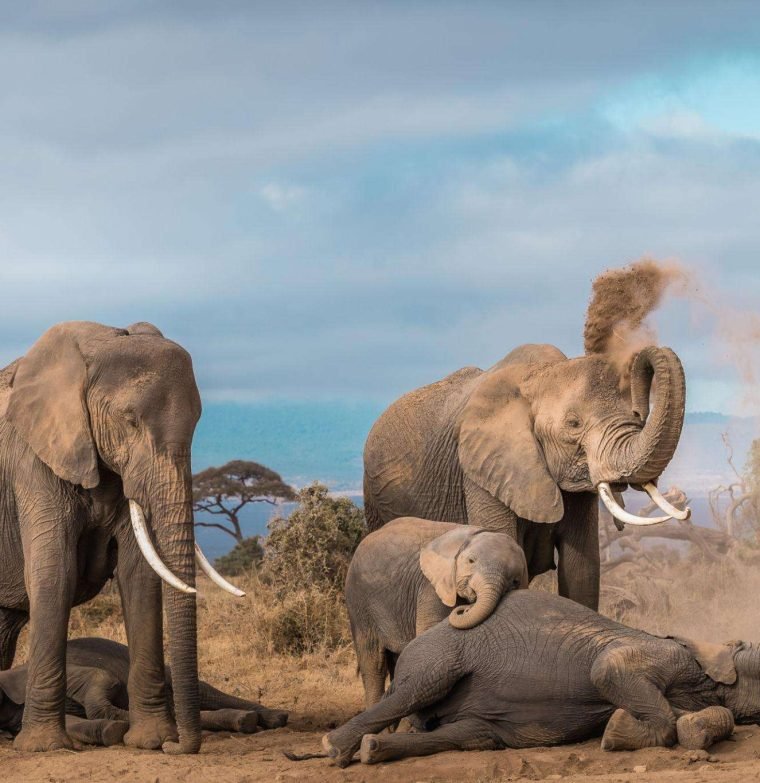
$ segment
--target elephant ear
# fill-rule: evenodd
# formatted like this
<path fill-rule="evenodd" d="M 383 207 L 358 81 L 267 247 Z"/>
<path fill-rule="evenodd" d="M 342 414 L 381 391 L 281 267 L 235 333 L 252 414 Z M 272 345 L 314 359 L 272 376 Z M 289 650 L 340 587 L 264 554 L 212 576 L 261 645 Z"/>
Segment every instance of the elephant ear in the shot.
<path fill-rule="evenodd" d="M 737 679 L 737 674 L 734 659 L 735 645 L 710 643 L 675 637 L 670 637 L 683 646 L 695 659 L 706 675 L 715 682 L 733 686 Z"/>
<path fill-rule="evenodd" d="M 88 489 L 98 486 L 99 480 L 96 446 L 91 432 L 86 400 L 88 381 L 87 367 L 78 343 L 76 323 L 63 323 L 49 329 L 20 361 L 14 375 L 6 416 L 18 433 L 40 459 L 60 478 Z"/>
<path fill-rule="evenodd" d="M 451 607 L 455 606 L 457 601 L 456 580 L 456 562 L 458 554 L 481 529 L 462 525 L 458 528 L 450 531 L 434 539 L 422 548 L 420 555 L 420 566 L 423 573 L 433 586 L 438 596 L 445 605 Z"/>
<path fill-rule="evenodd" d="M 526 371 L 525 365 L 513 365 L 497 369 L 486 374 L 471 395 L 460 416 L 459 425 L 459 459 L 464 472 L 470 479 L 500 500 L 520 517 L 538 523 L 555 523 L 563 517 L 564 509 L 560 490 L 548 469 L 541 446 L 534 434 L 532 417 L 528 401 L 521 393 L 519 384 Z"/>

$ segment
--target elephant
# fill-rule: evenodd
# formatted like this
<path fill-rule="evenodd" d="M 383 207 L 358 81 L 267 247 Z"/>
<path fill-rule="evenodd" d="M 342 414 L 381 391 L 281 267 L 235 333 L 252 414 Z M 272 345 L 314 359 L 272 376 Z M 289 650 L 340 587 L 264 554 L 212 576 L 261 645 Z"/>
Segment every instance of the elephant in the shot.
<path fill-rule="evenodd" d="M 444 620 L 410 642 L 398 658 L 394 680 L 382 700 L 322 738 L 325 752 L 339 767 L 347 766 L 358 749 L 362 763 L 371 763 L 450 750 L 521 748 L 578 742 L 602 734 L 603 750 L 628 750 L 679 743 L 690 749 L 702 749 L 732 733 L 734 723 L 754 723 L 760 720 L 760 646 L 737 641 L 722 645 L 668 637 L 659 637 L 622 625 L 564 597 L 537 590 L 518 590 L 505 595 L 494 612 L 482 623 L 468 630 L 459 630 Z M 382 734 L 378 732 L 405 716 L 411 716 L 420 733 Z"/>
<path fill-rule="evenodd" d="M 654 484 L 672 457 L 680 437 L 685 409 L 685 380 L 680 360 L 670 348 L 649 346 L 640 350 L 632 360 L 629 383 L 608 355 L 594 353 L 571 360 L 551 345 L 522 345 L 486 371 L 468 366 L 437 382 L 404 395 L 383 412 L 370 431 L 364 450 L 364 507 L 370 531 L 401 515 L 461 523 L 508 532 L 524 547 L 530 578 L 554 568 L 557 549 L 559 593 L 594 609 L 598 607 L 599 583 L 598 500 L 600 496 L 619 521 L 647 524 L 673 517 L 686 518 L 689 512 L 676 509 L 661 496 Z M 642 520 L 624 510 L 619 493 L 628 485 L 645 489 L 668 516 Z"/>
<path fill-rule="evenodd" d="M 77 320 L 54 325 L 20 358 L 0 372 L 0 561 L 4 570 L 0 584 L 0 670 L 12 665 L 19 629 L 30 621 L 28 675 L 22 728 L 15 740 L 16 749 L 35 751 L 72 747 L 64 726 L 66 637 L 70 608 L 95 596 L 116 570 L 132 664 L 128 680 L 130 727 L 124 741 L 132 746 L 175 752 L 197 752 L 201 742 L 196 639 L 195 562 L 225 589 L 243 595 L 215 572 L 194 543 L 191 474 L 191 441 L 202 408 L 189 353 L 150 324 L 140 322 L 125 329 Z M 162 606 L 166 614 L 169 654 L 172 662 L 174 709 L 169 708 L 164 674 Z M 162 580 L 168 583 L 162 598 Z"/>
<path fill-rule="evenodd" d="M 129 708 L 128 685 L 130 658 L 126 645 L 103 638 L 80 638 L 67 642 L 66 717 L 66 726 L 70 736 L 82 744 L 111 745 L 120 743 L 129 727 Z M 203 730 L 248 733 L 285 726 L 288 717 L 287 712 L 268 709 L 257 703 L 222 692 L 205 682 L 199 681 L 199 689 L 201 726 Z M 28 676 L 28 666 L 24 664 L 0 672 L 0 729 L 14 734 L 20 731 Z M 166 688 L 170 693 L 172 687 L 171 670 L 166 668 Z"/>
<path fill-rule="evenodd" d="M 473 627 L 489 616 L 503 594 L 510 590 L 527 586 L 527 568 L 522 551 L 514 540 L 506 534 L 469 526 L 411 518 L 398 518 L 364 538 L 354 554 L 347 573 L 345 593 L 353 640 L 365 692 L 365 703 L 367 707 L 379 701 L 385 689 L 385 680 L 399 654 L 412 639 L 448 616 L 450 624 L 458 628 Z M 455 608 L 459 598 L 473 603 Z"/>

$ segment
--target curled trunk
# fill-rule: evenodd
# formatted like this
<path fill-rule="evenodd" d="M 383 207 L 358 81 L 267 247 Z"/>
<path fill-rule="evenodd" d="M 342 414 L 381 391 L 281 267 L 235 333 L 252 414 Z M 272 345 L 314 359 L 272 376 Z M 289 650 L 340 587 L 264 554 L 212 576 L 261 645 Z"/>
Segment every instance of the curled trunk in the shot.
<path fill-rule="evenodd" d="M 476 589 L 476 600 L 473 604 L 457 607 L 449 614 L 449 621 L 452 626 L 459 629 L 470 629 L 485 621 L 493 612 L 498 604 L 504 592 L 504 577 L 500 575 L 490 579 L 483 579 L 480 587 Z"/>
<path fill-rule="evenodd" d="M 648 347 L 638 353 L 633 362 L 631 373 L 631 392 L 632 408 L 645 422 L 643 430 L 630 436 L 620 449 L 619 468 L 620 476 L 630 483 L 641 484 L 657 479 L 671 460 L 677 446 L 682 429 L 685 407 L 685 382 L 683 369 L 677 355 L 670 348 Z M 650 412 L 650 393 L 654 383 L 654 403 Z"/>

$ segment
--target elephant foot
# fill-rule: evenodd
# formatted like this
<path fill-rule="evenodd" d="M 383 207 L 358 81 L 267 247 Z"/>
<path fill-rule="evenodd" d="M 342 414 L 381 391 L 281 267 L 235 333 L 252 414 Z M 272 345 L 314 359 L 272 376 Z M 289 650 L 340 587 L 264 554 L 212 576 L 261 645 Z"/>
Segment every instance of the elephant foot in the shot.
<path fill-rule="evenodd" d="M 110 746 L 123 743 L 125 736 L 129 729 L 129 723 L 126 721 L 109 721 L 107 726 L 102 731 L 101 737 L 103 746 Z"/>
<path fill-rule="evenodd" d="M 629 711 L 622 709 L 617 709 L 608 722 L 603 735 L 601 746 L 603 751 L 636 750 L 647 747 L 672 745 L 675 740 L 675 726 L 669 727 L 662 732 L 662 736 L 658 736 L 654 726 L 650 723 L 638 720 Z"/>
<path fill-rule="evenodd" d="M 154 750 L 162 749 L 165 743 L 175 743 L 179 740 L 176 725 L 171 721 L 162 717 L 145 717 L 138 718 L 130 723 L 130 727 L 123 738 L 124 744 L 131 747 Z"/>
<path fill-rule="evenodd" d="M 332 759 L 336 766 L 343 768 L 347 767 L 351 762 L 353 758 L 355 750 L 353 747 L 346 750 L 341 750 L 338 746 L 334 745 L 330 738 L 334 732 L 323 736 L 322 741 L 322 746 L 328 757 Z"/>
<path fill-rule="evenodd" d="M 678 719 L 676 726 L 679 745 L 691 750 L 702 750 L 717 742 L 727 739 L 734 731 L 734 720 L 732 712 L 725 707 L 713 706 L 697 712 L 684 715 Z"/>
<path fill-rule="evenodd" d="M 383 745 L 383 741 L 380 736 L 372 734 L 366 734 L 362 739 L 360 749 L 360 760 L 362 764 L 373 764 L 385 761 L 390 758 L 390 754 L 384 752 Z"/>
<path fill-rule="evenodd" d="M 249 711 L 251 712 L 243 712 L 235 719 L 234 723 L 235 731 L 240 733 L 251 734 L 256 732 L 259 727 L 259 716 L 257 712 Z"/>
<path fill-rule="evenodd" d="M 260 707 L 256 710 L 258 717 L 258 727 L 261 729 L 274 729 L 284 727 L 287 723 L 289 718 L 289 714 L 286 710 L 272 709 Z"/>
<path fill-rule="evenodd" d="M 64 729 L 57 725 L 49 725 L 47 726 L 34 726 L 22 729 L 14 741 L 14 749 L 23 752 L 42 752 L 65 749 L 73 749 L 74 745 L 71 739 Z"/>

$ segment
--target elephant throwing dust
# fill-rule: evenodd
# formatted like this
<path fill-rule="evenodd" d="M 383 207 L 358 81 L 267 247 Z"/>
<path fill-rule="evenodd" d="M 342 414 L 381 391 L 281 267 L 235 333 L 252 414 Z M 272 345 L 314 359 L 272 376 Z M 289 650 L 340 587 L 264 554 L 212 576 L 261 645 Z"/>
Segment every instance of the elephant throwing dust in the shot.
<path fill-rule="evenodd" d="M 606 354 L 593 354 L 569 360 L 553 345 L 525 345 L 511 352 L 487 371 L 472 367 L 462 369 L 435 383 L 410 392 L 394 403 L 375 421 L 364 450 L 364 499 L 368 525 L 373 531 L 396 517 L 407 516 L 469 524 L 509 533 L 524 547 L 530 578 L 555 567 L 554 552 L 558 552 L 559 593 L 595 609 L 599 603 L 598 499 L 600 495 L 617 519 L 630 523 L 647 523 L 688 515 L 665 502 L 654 484 L 672 458 L 682 430 L 685 404 L 685 381 L 680 361 L 672 349 L 652 346 L 642 349 L 632 360 L 629 385 Z M 645 489 L 667 515 L 644 521 L 623 510 L 618 494 L 629 485 Z"/>

